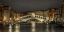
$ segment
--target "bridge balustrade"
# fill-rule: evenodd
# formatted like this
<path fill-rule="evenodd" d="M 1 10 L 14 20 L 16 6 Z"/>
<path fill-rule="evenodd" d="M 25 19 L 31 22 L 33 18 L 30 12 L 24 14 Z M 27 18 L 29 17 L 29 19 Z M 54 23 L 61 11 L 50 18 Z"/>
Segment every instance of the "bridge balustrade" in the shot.
<path fill-rule="evenodd" d="M 43 19 L 44 21 L 43 16 L 37 15 L 36 14 L 34 18 L 32 15 L 27 15 L 25 16 L 24 16 L 20 18 L 22 22 L 23 21 L 26 21 L 30 19 L 36 19 L 40 21 L 43 21 Z"/>
<path fill-rule="evenodd" d="M 24 16 L 22 19 L 34 18 L 38 18 L 43 19 L 43 16 L 35 15 L 35 17 L 33 17 L 30 15 L 28 16 Z"/>

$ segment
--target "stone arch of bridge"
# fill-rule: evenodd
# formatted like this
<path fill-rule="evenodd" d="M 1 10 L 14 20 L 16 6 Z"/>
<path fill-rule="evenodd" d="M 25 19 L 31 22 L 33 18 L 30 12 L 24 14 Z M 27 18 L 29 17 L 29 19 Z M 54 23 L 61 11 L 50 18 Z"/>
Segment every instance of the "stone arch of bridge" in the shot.
<path fill-rule="evenodd" d="M 25 20 L 28 22 L 32 22 L 30 21 L 39 22 L 43 22 L 44 20 L 45 19 L 35 18 L 30 18 Z"/>
<path fill-rule="evenodd" d="M 27 22 L 34 21 L 32 22 L 36 22 L 40 21 L 40 20 L 32 18 L 33 19 L 28 19 Z"/>
<path fill-rule="evenodd" d="M 31 15 L 25 15 L 27 16 L 20 17 L 21 21 L 32 21 L 30 19 L 34 20 L 35 19 L 37 21 L 42 21 L 40 22 L 44 21 L 43 16 L 37 15 L 36 14 L 33 18 Z M 30 16 L 30 17 L 29 18 L 29 16 Z"/>

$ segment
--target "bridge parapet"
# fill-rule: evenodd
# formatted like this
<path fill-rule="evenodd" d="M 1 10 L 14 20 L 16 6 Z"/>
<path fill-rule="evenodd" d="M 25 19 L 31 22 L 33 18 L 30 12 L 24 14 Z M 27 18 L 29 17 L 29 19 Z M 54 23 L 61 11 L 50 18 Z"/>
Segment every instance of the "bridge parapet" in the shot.
<path fill-rule="evenodd" d="M 34 17 L 31 15 L 28 15 L 20 17 L 21 23 L 22 21 L 25 22 L 28 20 L 32 19 L 36 19 L 42 22 L 46 20 L 47 22 L 48 18 L 43 16 L 37 15 L 34 16 Z M 47 20 L 45 19 L 43 18 L 47 18 Z"/>

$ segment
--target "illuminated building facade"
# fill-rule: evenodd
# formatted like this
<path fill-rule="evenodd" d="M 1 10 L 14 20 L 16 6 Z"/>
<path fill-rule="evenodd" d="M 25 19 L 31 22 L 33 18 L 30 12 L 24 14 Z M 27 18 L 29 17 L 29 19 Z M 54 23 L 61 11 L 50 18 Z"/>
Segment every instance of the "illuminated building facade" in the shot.
<path fill-rule="evenodd" d="M 12 10 L 11 7 L 7 6 L 3 6 L 0 2 L 0 21 L 9 22 L 11 18 L 13 21 L 14 19 L 14 15 L 15 11 Z"/>
<path fill-rule="evenodd" d="M 14 19 L 17 19 L 17 14 L 18 13 L 14 12 Z"/>
<path fill-rule="evenodd" d="M 11 11 L 10 13 L 11 9 L 9 6 L 4 6 L 4 10 L 3 14 L 4 12 L 3 21 L 9 21 L 10 19 L 10 15 Z"/>
<path fill-rule="evenodd" d="M 0 2 L 0 21 L 4 20 L 3 19 L 3 7 L 4 7 Z"/>
<path fill-rule="evenodd" d="M 54 17 L 54 15 L 55 11 L 54 13 L 55 9 L 53 7 L 49 12 L 49 20 L 52 21 L 53 21 Z"/>
<path fill-rule="evenodd" d="M 64 0 L 63 0 L 62 5 L 62 18 L 64 22 Z"/>

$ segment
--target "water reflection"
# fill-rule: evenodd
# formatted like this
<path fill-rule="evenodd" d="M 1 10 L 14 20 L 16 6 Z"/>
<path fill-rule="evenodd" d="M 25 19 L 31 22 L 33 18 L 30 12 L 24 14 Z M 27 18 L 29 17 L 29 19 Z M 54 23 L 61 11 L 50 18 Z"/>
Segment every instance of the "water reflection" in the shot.
<path fill-rule="evenodd" d="M 31 31 L 32 29 L 32 32 L 36 32 L 35 29 L 35 27 L 32 27 Z"/>
<path fill-rule="evenodd" d="M 9 24 L 9 32 L 12 32 L 12 26 L 13 25 Z"/>
<path fill-rule="evenodd" d="M 9 28 L 9 32 L 12 32 L 12 28 Z"/>
<path fill-rule="evenodd" d="M 16 28 L 20 28 L 20 24 L 17 24 L 13 27 Z"/>
<path fill-rule="evenodd" d="M 9 28 L 12 28 L 12 26 L 13 25 L 9 24 Z"/>
<path fill-rule="evenodd" d="M 52 25 L 51 32 L 55 32 L 54 27 Z"/>
<path fill-rule="evenodd" d="M 12 25 L 11 24 L 8 26 L 0 26 L 0 32 L 64 32 L 64 28 L 60 27 L 55 27 L 50 25 L 42 24 L 37 24 L 34 22 L 30 23 L 32 24 L 26 24 L 28 25 L 24 24 L 18 25 L 20 24 Z"/>
<path fill-rule="evenodd" d="M 13 28 L 14 30 L 14 32 L 20 32 L 20 25 L 18 24 L 14 25 L 14 26 L 10 24 L 9 25 L 9 32 L 13 32 Z"/>
<path fill-rule="evenodd" d="M 49 29 L 49 25 L 46 25 L 46 32 L 50 32 Z"/>
<path fill-rule="evenodd" d="M 35 27 L 35 22 L 31 22 L 32 26 L 30 27 Z"/>
<path fill-rule="evenodd" d="M 31 29 L 32 27 L 31 31 L 33 32 L 37 32 L 35 30 L 35 22 L 30 23 L 32 24 Z"/>
<path fill-rule="evenodd" d="M 13 27 L 15 27 L 14 30 L 15 28 L 14 32 L 20 32 L 20 24 L 17 24 Z"/>

